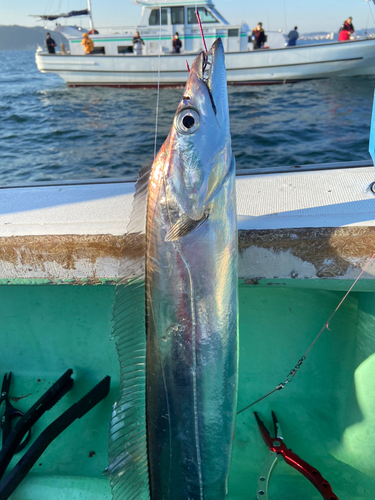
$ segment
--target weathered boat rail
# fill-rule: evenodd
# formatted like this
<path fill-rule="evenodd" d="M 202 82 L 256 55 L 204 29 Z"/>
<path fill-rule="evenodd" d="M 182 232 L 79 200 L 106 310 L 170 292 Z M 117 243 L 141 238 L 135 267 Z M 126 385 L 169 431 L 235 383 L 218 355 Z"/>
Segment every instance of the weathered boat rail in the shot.
<path fill-rule="evenodd" d="M 238 172 L 237 183 L 240 265 L 239 276 L 246 284 L 291 282 L 295 286 L 302 286 L 305 280 L 313 280 L 317 283 L 324 279 L 335 280 L 339 289 L 349 280 L 354 278 L 375 250 L 375 196 L 370 187 L 375 175 L 370 161 L 260 169 L 256 171 Z M 134 178 L 80 181 L 1 186 L 0 209 L 0 283 L 11 283 L 20 280 L 50 283 L 98 283 L 115 281 L 125 231 L 128 223 L 134 187 Z M 371 265 L 361 281 L 366 288 L 370 282 L 375 284 L 375 268 Z M 138 257 L 129 246 L 126 251 L 136 264 Z"/>

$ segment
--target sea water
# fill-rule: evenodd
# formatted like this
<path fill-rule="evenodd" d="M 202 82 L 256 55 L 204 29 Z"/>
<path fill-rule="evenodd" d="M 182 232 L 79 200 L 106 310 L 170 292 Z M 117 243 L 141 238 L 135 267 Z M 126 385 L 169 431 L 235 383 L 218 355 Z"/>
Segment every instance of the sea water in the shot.
<path fill-rule="evenodd" d="M 153 159 L 155 128 L 156 90 L 104 88 L 70 88 L 55 74 L 40 74 L 36 67 L 33 51 L 0 51 L 0 184 L 44 181 L 120 177 L 134 178 L 138 169 Z M 238 170 L 342 161 L 369 160 L 368 144 L 375 77 L 353 77 L 312 81 L 282 85 L 229 87 L 229 99 L 232 141 Z M 160 89 L 157 147 L 161 145 L 169 132 L 178 103 L 182 95 L 182 89 Z"/>

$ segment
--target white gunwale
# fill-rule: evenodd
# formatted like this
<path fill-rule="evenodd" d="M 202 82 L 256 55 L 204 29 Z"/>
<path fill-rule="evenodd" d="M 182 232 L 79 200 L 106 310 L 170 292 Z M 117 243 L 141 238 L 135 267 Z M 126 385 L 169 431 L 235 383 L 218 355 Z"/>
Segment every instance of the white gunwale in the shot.
<path fill-rule="evenodd" d="M 247 174 L 237 175 L 238 222 L 240 249 L 240 278 L 248 280 L 285 278 L 308 279 L 350 279 L 358 274 L 358 270 L 375 251 L 375 196 L 370 187 L 374 178 L 373 166 L 354 165 L 351 161 L 349 165 L 341 164 L 340 168 L 322 165 L 299 171 Z M 0 237 L 2 251 L 0 255 L 0 279 L 46 279 L 52 283 L 58 280 L 87 279 L 91 281 L 116 279 L 122 244 L 129 218 L 134 190 L 134 182 L 117 179 L 105 179 L 92 181 L 59 182 L 21 186 L 2 186 L 0 201 Z M 129 246 L 127 251 L 136 264 L 138 258 Z M 375 270 L 366 272 L 367 280 L 375 277 Z"/>

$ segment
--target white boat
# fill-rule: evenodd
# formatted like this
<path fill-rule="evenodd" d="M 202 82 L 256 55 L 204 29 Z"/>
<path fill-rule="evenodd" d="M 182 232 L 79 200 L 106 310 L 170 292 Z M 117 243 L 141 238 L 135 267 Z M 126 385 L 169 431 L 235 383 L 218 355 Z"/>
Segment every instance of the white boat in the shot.
<path fill-rule="evenodd" d="M 94 28 L 89 0 L 87 10 L 79 12 L 89 16 L 95 52 L 85 55 L 81 43 L 83 31 L 82 27 L 56 25 L 54 30 L 64 35 L 69 43 L 68 54 L 50 54 L 39 48 L 36 54 L 36 64 L 41 73 L 56 73 L 70 86 L 154 87 L 160 82 L 160 86 L 183 86 L 186 81 L 186 60 L 189 64 L 194 60 L 196 53 L 204 49 L 195 12 L 197 4 L 208 46 L 216 38 L 221 37 L 225 48 L 228 84 L 237 85 L 282 83 L 335 76 L 375 75 L 375 39 L 364 39 L 290 47 L 285 47 L 285 39 L 281 32 L 267 32 L 267 47 L 260 50 L 252 50 L 251 30 L 246 24 L 230 25 L 216 9 L 211 0 L 131 0 L 142 7 L 141 21 L 138 26 L 117 28 Z M 144 41 L 141 55 L 134 54 L 132 39 L 137 30 Z M 173 54 L 172 49 L 173 34 L 178 31 L 184 47 L 179 54 Z M 54 20 L 60 16 L 39 16 L 45 20 Z M 71 17 L 75 12 L 60 17 Z"/>

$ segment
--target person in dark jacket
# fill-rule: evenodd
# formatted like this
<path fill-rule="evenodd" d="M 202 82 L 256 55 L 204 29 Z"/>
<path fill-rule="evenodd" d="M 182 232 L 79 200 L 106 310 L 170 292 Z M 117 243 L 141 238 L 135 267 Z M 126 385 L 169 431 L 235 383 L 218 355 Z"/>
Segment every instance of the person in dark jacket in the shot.
<path fill-rule="evenodd" d="M 180 53 L 180 50 L 182 46 L 182 42 L 179 38 L 179 34 L 180 33 L 176 32 L 174 37 L 173 40 L 173 52 L 176 53 Z"/>
<path fill-rule="evenodd" d="M 348 34 L 353 34 L 355 30 L 353 25 L 352 22 L 352 17 L 349 17 L 343 24 L 340 28 L 339 31 L 340 34 L 342 31 L 346 31 L 350 33 Z"/>
<path fill-rule="evenodd" d="M 132 40 L 133 46 L 133 53 L 135 53 L 137 55 L 142 55 L 142 45 L 144 46 L 145 44 L 143 40 L 140 35 L 139 31 L 136 31 L 135 35 Z"/>
<path fill-rule="evenodd" d="M 56 44 L 54 40 L 51 37 L 50 33 L 47 33 L 46 36 L 45 44 L 49 53 L 51 54 L 55 54 L 55 50 Z"/>
<path fill-rule="evenodd" d="M 343 24 L 340 28 L 339 30 L 339 34 L 338 41 L 343 42 L 341 41 L 346 41 L 350 40 L 350 35 L 355 32 L 354 31 L 354 27 L 352 23 L 352 17 L 349 17 Z"/>
<path fill-rule="evenodd" d="M 295 46 L 297 41 L 299 37 L 299 34 L 297 30 L 298 29 L 296 25 L 294 28 L 294 30 L 291 30 L 288 35 L 288 41 L 287 46 Z"/>
<path fill-rule="evenodd" d="M 263 46 L 266 41 L 266 36 L 264 31 L 262 28 L 262 24 L 263 23 L 259 22 L 255 29 L 252 31 L 252 35 L 251 37 L 253 41 L 253 49 L 256 50 L 263 48 Z"/>

